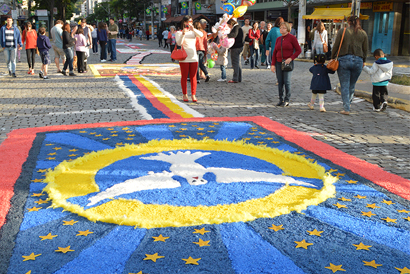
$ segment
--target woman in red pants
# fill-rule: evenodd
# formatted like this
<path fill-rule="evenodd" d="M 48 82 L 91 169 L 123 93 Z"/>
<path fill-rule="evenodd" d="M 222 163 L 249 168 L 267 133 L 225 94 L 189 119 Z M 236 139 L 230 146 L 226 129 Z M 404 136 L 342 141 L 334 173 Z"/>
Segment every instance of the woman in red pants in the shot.
<path fill-rule="evenodd" d="M 183 95 L 183 99 L 185 102 L 189 101 L 187 93 L 187 84 L 188 72 L 191 78 L 190 80 L 191 86 L 191 97 L 193 102 L 197 102 L 196 96 L 197 78 L 196 80 L 198 65 L 198 56 L 196 50 L 196 37 L 202 37 L 203 33 L 193 27 L 193 21 L 192 17 L 187 15 L 183 18 L 181 26 L 182 30 L 177 32 L 175 36 L 177 45 L 183 47 L 187 54 L 187 58 L 184 60 L 179 62 L 181 73 L 181 84 Z"/>

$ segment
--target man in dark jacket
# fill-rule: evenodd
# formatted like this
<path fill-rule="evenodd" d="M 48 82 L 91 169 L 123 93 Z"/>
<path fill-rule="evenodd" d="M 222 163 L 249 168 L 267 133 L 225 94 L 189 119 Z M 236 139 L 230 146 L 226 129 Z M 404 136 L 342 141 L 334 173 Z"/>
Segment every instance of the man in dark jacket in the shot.
<path fill-rule="evenodd" d="M 235 42 L 233 46 L 230 48 L 231 52 L 231 61 L 233 68 L 234 71 L 232 80 L 228 81 L 228 83 L 237 83 L 242 81 L 242 73 L 241 56 L 243 48 L 244 39 L 243 38 L 243 32 L 241 28 L 237 22 L 233 19 L 230 19 L 227 23 L 227 25 L 231 28 L 231 32 L 226 36 L 229 38 L 235 38 Z"/>

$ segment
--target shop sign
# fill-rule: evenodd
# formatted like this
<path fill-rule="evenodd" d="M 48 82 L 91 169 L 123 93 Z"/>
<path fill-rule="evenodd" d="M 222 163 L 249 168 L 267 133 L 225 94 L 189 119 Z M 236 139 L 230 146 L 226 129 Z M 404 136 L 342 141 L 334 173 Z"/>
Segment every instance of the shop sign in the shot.
<path fill-rule="evenodd" d="M 375 2 L 373 6 L 373 12 L 388 12 L 393 10 L 393 2 L 389 1 L 383 1 L 379 2 Z"/>
<path fill-rule="evenodd" d="M 361 2 L 360 7 L 360 9 L 372 9 L 373 5 L 372 4 L 374 3 L 370 2 Z M 351 8 L 352 4 L 353 3 L 348 3 L 348 7 Z"/>
<path fill-rule="evenodd" d="M 315 8 L 351 8 L 352 4 L 351 2 L 349 3 L 335 4 L 323 5 L 319 6 L 315 6 Z M 372 2 L 361 2 L 360 9 L 372 9 Z"/>

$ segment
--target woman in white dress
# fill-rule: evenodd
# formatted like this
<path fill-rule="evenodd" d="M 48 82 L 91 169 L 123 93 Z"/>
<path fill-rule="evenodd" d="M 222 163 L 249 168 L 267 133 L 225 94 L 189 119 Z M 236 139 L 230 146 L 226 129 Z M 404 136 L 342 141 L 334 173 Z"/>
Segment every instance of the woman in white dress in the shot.
<path fill-rule="evenodd" d="M 314 39 L 313 43 L 312 48 L 315 49 L 315 53 L 316 55 L 325 53 L 323 50 L 323 43 L 327 43 L 325 44 L 328 45 L 328 37 L 327 32 L 324 26 L 323 22 L 319 22 L 316 28 L 316 30 L 314 34 Z"/>

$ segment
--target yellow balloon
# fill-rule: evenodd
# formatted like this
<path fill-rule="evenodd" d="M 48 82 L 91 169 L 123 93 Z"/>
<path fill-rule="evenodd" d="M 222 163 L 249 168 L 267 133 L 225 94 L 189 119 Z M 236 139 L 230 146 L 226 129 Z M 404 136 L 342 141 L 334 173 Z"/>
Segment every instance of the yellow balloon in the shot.
<path fill-rule="evenodd" d="M 233 15 L 233 17 L 236 18 L 242 17 L 246 12 L 248 7 L 244 5 L 238 7 L 234 10 Z"/>

